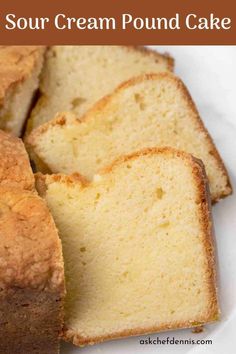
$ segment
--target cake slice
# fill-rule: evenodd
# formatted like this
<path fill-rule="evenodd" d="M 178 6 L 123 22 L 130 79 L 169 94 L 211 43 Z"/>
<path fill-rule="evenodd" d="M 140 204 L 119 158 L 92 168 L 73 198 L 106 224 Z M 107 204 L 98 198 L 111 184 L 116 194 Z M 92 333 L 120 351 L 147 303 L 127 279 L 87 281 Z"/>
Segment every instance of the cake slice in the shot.
<path fill-rule="evenodd" d="M 65 339 L 71 341 L 76 345 L 92 344 L 106 340 L 127 336 L 195 326 L 217 320 L 219 313 L 215 280 L 215 265 L 210 206 L 206 177 L 202 163 L 188 154 L 168 148 L 147 150 L 122 158 L 95 177 L 94 181 L 89 183 L 76 174 L 69 177 L 64 175 L 38 175 L 36 184 L 40 193 L 46 200 L 59 230 L 62 241 L 67 284 L 67 292 L 65 308 Z"/>
<path fill-rule="evenodd" d="M 63 322 L 63 307 L 65 291 L 64 282 L 64 269 L 61 245 L 57 230 L 52 217 L 44 200 L 39 197 L 35 189 L 33 174 L 30 167 L 29 160 L 21 140 L 0 131 L 0 339 L 0 353 L 9 354 L 29 353 L 34 354 L 57 354 L 59 349 L 59 339 L 61 334 Z"/>
<path fill-rule="evenodd" d="M 21 133 L 35 93 L 39 83 L 39 75 L 42 69 L 44 52 L 45 52 L 45 47 L 39 46 L 0 46 L 0 129 L 1 129 L 11 132 L 15 135 L 19 136 Z"/>
<path fill-rule="evenodd" d="M 40 97 L 31 115 L 27 128 L 28 132 L 33 128 L 51 119 L 58 111 L 73 110 L 79 117 L 83 114 L 98 100 L 112 91 L 118 85 L 122 82 L 142 73 L 172 70 L 173 66 L 173 60 L 169 56 L 160 54 L 154 51 L 140 47 L 120 46 L 54 46 L 48 51 L 46 61 L 40 85 Z"/>
<path fill-rule="evenodd" d="M 45 170 L 45 166 L 54 173 L 71 173 L 78 172 L 90 180 L 100 168 L 110 164 L 118 156 L 129 153 L 141 148 L 160 146 L 170 146 L 191 153 L 204 162 L 209 180 L 212 200 L 215 201 L 231 193 L 231 188 L 227 172 L 210 136 L 203 124 L 195 106 L 186 88 L 180 79 L 169 73 L 149 74 L 135 78 L 123 84 L 93 107 L 82 119 L 72 113 L 61 113 L 53 120 L 35 129 L 28 138 L 27 142 L 33 158 L 39 169 Z"/>

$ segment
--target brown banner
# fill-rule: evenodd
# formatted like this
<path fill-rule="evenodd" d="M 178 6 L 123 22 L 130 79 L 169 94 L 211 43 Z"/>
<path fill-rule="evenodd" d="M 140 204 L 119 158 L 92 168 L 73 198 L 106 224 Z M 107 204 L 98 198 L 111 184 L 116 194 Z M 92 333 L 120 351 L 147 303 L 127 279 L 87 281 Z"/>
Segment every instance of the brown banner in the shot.
<path fill-rule="evenodd" d="M 9 0 L 0 2 L 0 44 L 124 44 L 219 44 L 223 45 L 236 44 L 236 31 L 235 27 L 236 17 L 236 5 L 234 0 L 164 0 L 160 1 L 142 0 L 86 0 L 82 1 L 70 0 L 53 0 L 30 1 Z"/>

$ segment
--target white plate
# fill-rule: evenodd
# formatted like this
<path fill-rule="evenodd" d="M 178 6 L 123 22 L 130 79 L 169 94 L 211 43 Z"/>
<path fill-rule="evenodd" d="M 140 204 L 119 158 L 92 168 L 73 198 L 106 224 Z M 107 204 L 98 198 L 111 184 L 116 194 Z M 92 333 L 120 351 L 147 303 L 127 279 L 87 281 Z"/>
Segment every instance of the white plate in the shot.
<path fill-rule="evenodd" d="M 128 339 L 112 341 L 86 348 L 77 348 L 69 344 L 62 344 L 61 354 L 145 354 L 151 354 L 155 353 L 162 354 L 178 353 L 185 354 L 223 354 L 236 354 L 236 224 L 236 199 L 234 195 L 222 201 L 213 207 L 213 211 L 217 244 L 218 249 L 220 280 L 220 298 L 222 314 L 222 318 L 219 323 L 207 326 L 201 334 L 194 334 L 191 330 L 173 331 L 150 336 L 153 340 L 158 336 L 162 340 L 168 337 L 178 339 L 211 339 L 213 344 L 191 345 L 162 344 L 156 345 L 140 345 L 140 339 L 145 339 L 149 336 L 128 338 Z M 236 47 L 192 46 L 171 46 L 167 47 L 155 47 L 160 51 L 167 51 L 176 59 L 176 74 L 180 76 L 188 87 L 197 105 L 203 120 L 210 132 L 224 160 L 229 172 L 234 189 L 236 185 L 236 93 L 235 87 L 236 75 L 235 65 L 236 61 Z"/>

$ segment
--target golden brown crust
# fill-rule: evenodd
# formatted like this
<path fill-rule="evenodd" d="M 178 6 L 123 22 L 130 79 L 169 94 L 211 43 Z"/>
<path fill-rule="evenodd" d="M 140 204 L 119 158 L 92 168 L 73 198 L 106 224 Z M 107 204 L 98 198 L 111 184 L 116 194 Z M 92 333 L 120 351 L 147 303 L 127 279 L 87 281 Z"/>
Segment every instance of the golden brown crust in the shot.
<path fill-rule="evenodd" d="M 100 176 L 114 172 L 117 167 L 126 162 L 145 155 L 162 154 L 174 156 L 183 159 L 191 166 L 193 175 L 195 182 L 197 196 L 196 199 L 201 217 L 201 223 L 204 236 L 203 242 L 207 261 L 207 271 L 209 295 L 209 301 L 208 312 L 199 317 L 194 319 L 194 322 L 179 322 L 146 328 L 138 328 L 132 329 L 97 337 L 82 337 L 69 328 L 64 328 L 64 340 L 71 341 L 77 346 L 97 343 L 112 339 L 158 332 L 173 329 L 194 327 L 217 320 L 219 316 L 219 312 L 217 296 L 215 266 L 214 242 L 211 211 L 208 183 L 203 163 L 189 154 L 169 147 L 165 147 L 163 148 L 150 148 L 125 156 L 119 158 L 110 165 L 101 171 L 100 172 Z M 49 184 L 55 181 L 62 181 L 71 185 L 71 183 L 78 183 L 81 188 L 87 188 L 97 182 L 88 182 L 85 184 L 73 176 L 58 175 L 38 176 L 44 184 L 43 188 L 47 188 L 45 182 L 45 178 Z"/>
<path fill-rule="evenodd" d="M 3 101 L 7 94 L 9 90 L 19 83 L 25 80 L 30 75 L 37 63 L 39 58 L 45 50 L 45 46 L 0 46 L 0 107 L 3 103 Z"/>
<path fill-rule="evenodd" d="M 162 73 L 155 73 L 145 74 L 131 79 L 123 83 L 116 88 L 111 94 L 106 96 L 97 102 L 85 115 L 78 119 L 73 113 L 66 112 L 57 114 L 54 119 L 44 124 L 33 130 L 26 140 L 27 148 L 28 146 L 29 152 L 37 143 L 38 137 L 45 132 L 51 127 L 56 126 L 62 126 L 70 123 L 79 124 L 88 120 L 92 118 L 97 111 L 102 111 L 112 98 L 117 94 L 124 89 L 136 84 L 140 83 L 146 80 L 156 80 L 167 79 L 175 83 L 175 84 L 186 99 L 193 114 L 192 116 L 198 126 L 200 132 L 204 132 L 205 135 L 208 142 L 211 147 L 211 153 L 215 158 L 222 173 L 227 180 L 227 185 L 224 191 L 219 195 L 212 198 L 212 202 L 216 202 L 220 199 L 232 194 L 232 188 L 228 174 L 225 166 L 219 154 L 213 141 L 200 117 L 196 107 L 186 87 L 180 79 L 172 74 L 167 72 Z"/>
<path fill-rule="evenodd" d="M 27 154 L 21 139 L 14 137 L 7 133 L 0 131 L 0 236 L 0 245 L 1 259 L 5 260 L 0 265 L 0 287 L 9 286 L 19 286 L 23 287 L 32 286 L 33 289 L 39 286 L 43 288 L 56 288 L 59 284 L 63 284 L 63 268 L 62 253 L 56 227 L 44 201 L 36 194 L 34 177 L 32 172 Z M 37 252 L 34 251 L 37 244 Z"/>
<path fill-rule="evenodd" d="M 63 339 L 68 342 L 72 342 L 74 345 L 79 346 L 92 345 L 104 342 L 105 341 L 116 339 L 120 339 L 125 338 L 131 336 L 137 336 L 156 333 L 172 330 L 182 329 L 187 328 L 196 328 L 196 321 L 192 322 L 181 322 L 173 324 L 173 321 L 171 324 L 167 324 L 159 326 L 155 326 L 144 328 L 139 328 L 129 329 L 114 333 L 102 336 L 92 337 L 84 337 L 80 336 L 69 329 L 65 329 Z M 198 324 L 205 323 L 207 322 L 204 319 L 199 318 Z"/>
<path fill-rule="evenodd" d="M 70 174 L 72 175 L 52 174 L 49 175 L 45 174 L 40 173 L 42 172 L 39 172 L 35 173 L 35 179 L 36 189 L 38 192 L 40 196 L 44 197 L 46 193 L 47 188 L 46 185 L 46 181 L 49 176 L 51 182 L 61 182 L 65 183 L 69 185 L 73 185 L 75 183 L 79 184 L 82 187 L 80 188 L 89 187 L 90 183 L 86 178 L 78 173 Z"/>
<path fill-rule="evenodd" d="M 193 161 L 195 162 L 195 166 L 193 167 L 193 171 L 198 191 L 198 198 L 197 202 L 200 210 L 202 231 L 205 236 L 203 240 L 204 248 L 208 264 L 208 287 L 210 295 L 210 308 L 208 316 L 214 320 L 218 319 L 220 314 L 218 304 L 217 284 L 216 271 L 216 246 L 214 234 L 212 213 L 211 204 L 210 191 L 207 177 L 204 165 L 202 161 L 193 157 Z"/>
<path fill-rule="evenodd" d="M 20 188 L 27 190 L 34 190 L 34 178 L 31 169 L 29 159 L 23 144 L 22 140 L 0 130 L 0 185 L 8 185 L 17 186 Z"/>
<path fill-rule="evenodd" d="M 64 271 L 61 246 L 56 227 L 44 200 L 37 195 L 34 184 L 34 179 L 27 154 L 21 140 L 6 133 L 0 131 L 0 312 L 3 316 L 0 316 L 0 352 L 7 354 L 22 352 L 35 354 L 42 352 L 50 354 L 58 352 L 58 339 L 63 325 L 63 303 L 65 294 Z"/>
<path fill-rule="evenodd" d="M 108 166 L 107 166 L 99 171 L 98 174 L 101 175 L 110 173 L 117 167 L 121 164 L 131 160 L 136 159 L 141 156 L 159 154 L 164 154 L 182 158 L 186 160 L 191 162 L 192 161 L 196 162 L 201 160 L 197 159 L 190 154 L 186 152 L 170 147 L 154 147 L 152 148 L 146 148 L 136 152 L 121 156 L 116 159 Z"/>
<path fill-rule="evenodd" d="M 62 253 L 56 227 L 45 203 L 37 194 L 30 191 L 24 191 L 17 188 L 0 186 L 0 259 L 5 261 L 0 263 L 0 288 L 17 287 L 50 290 L 64 291 L 64 275 L 63 268 Z"/>

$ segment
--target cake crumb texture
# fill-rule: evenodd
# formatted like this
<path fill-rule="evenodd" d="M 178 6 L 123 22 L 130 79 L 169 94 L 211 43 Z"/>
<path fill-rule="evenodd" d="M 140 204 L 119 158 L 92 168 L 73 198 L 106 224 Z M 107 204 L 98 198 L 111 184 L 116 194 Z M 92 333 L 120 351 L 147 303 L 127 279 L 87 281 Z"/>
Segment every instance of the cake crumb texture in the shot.
<path fill-rule="evenodd" d="M 59 113 L 55 119 L 33 130 L 26 141 L 30 153 L 36 162 L 38 170 L 43 170 L 35 157 L 41 160 L 50 172 L 57 173 L 64 173 L 69 174 L 77 172 L 91 180 L 96 173 L 107 165 L 111 164 L 114 159 L 125 154 L 129 154 L 143 148 L 162 147 L 169 146 L 192 154 L 203 161 L 208 176 L 212 200 L 214 202 L 230 194 L 232 190 L 227 171 L 210 135 L 206 129 L 186 88 L 180 79 L 170 73 L 161 73 L 157 74 L 146 74 L 132 79 L 118 87 L 114 92 L 101 100 L 81 118 L 74 113 L 65 112 Z"/>
<path fill-rule="evenodd" d="M 62 240 L 67 286 L 67 293 L 65 305 L 65 324 L 64 337 L 76 345 L 92 344 L 110 339 L 180 328 L 195 327 L 218 319 L 219 314 L 215 278 L 215 264 L 209 194 L 207 190 L 207 180 L 202 163 L 188 154 L 168 148 L 162 149 L 148 149 L 121 158 L 97 175 L 91 183 L 85 182 L 76 175 L 37 175 L 37 188 L 47 202 L 59 231 Z"/>
<path fill-rule="evenodd" d="M 47 53 L 46 60 L 40 83 L 40 96 L 38 101 L 30 116 L 27 127 L 27 134 L 34 128 L 52 119 L 57 112 L 70 110 L 75 112 L 78 116 L 82 116 L 95 102 L 115 89 L 115 87 L 134 76 L 150 72 L 171 71 L 174 63 L 172 58 L 168 55 L 163 55 L 149 49 L 143 47 L 121 46 L 55 46 L 51 47 Z"/>

